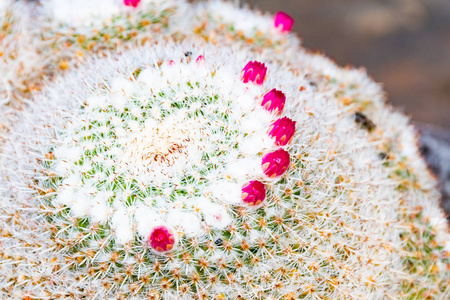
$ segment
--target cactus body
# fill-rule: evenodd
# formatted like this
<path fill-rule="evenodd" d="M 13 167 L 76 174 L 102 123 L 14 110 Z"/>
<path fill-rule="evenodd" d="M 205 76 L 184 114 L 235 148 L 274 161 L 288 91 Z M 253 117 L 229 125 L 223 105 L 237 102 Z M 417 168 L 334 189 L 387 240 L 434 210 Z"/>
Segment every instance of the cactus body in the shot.
<path fill-rule="evenodd" d="M 46 48 L 45 59 L 67 62 L 67 70 L 53 69 L 52 82 L 44 84 L 35 70 L 29 82 L 38 82 L 43 91 L 31 93 L 10 85 L 15 94 L 30 98 L 19 110 L 10 109 L 0 136 L 0 297 L 7 299 L 404 299 L 446 299 L 449 295 L 449 230 L 437 205 L 439 193 L 417 149 L 414 132 L 406 117 L 385 106 L 382 89 L 359 70 L 341 69 L 324 57 L 306 53 L 295 36 L 286 32 L 293 22 L 285 16 L 269 17 L 219 1 L 194 5 L 178 1 L 141 1 L 109 2 L 119 10 L 100 23 L 67 23 L 52 16 L 57 0 L 49 0 L 40 13 L 47 16 Z M 44 41 L 36 36 L 36 45 Z"/>

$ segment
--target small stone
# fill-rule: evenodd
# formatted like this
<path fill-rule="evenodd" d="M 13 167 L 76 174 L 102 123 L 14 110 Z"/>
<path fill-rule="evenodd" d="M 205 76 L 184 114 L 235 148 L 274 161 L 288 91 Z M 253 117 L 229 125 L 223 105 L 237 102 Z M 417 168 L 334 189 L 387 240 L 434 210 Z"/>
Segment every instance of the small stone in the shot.
<path fill-rule="evenodd" d="M 361 124 L 362 128 L 366 129 L 369 131 L 375 130 L 376 126 L 367 116 L 360 112 L 356 112 L 354 117 L 356 123 Z"/>
<path fill-rule="evenodd" d="M 389 156 L 387 152 L 382 152 L 378 154 L 379 159 L 384 160 L 388 159 L 389 157 Z"/>

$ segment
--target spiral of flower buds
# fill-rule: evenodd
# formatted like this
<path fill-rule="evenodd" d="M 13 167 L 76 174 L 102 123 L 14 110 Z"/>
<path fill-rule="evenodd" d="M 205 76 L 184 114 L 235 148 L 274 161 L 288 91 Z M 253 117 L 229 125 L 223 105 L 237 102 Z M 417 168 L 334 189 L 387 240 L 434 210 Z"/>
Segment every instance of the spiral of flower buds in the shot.
<path fill-rule="evenodd" d="M 124 4 L 127 6 L 137 7 L 139 4 L 141 0 L 124 0 Z"/>
<path fill-rule="evenodd" d="M 246 83 L 251 82 L 258 85 L 262 85 L 264 82 L 266 76 L 267 70 L 267 68 L 264 63 L 262 63 L 255 61 L 249 61 L 244 68 L 241 73 L 241 79 L 243 83 Z"/>
<path fill-rule="evenodd" d="M 199 55 L 196 60 L 197 63 L 200 64 L 204 63 L 205 59 L 203 55 Z"/>
<path fill-rule="evenodd" d="M 241 195 L 243 202 L 249 205 L 250 206 L 256 206 L 260 204 L 265 200 L 266 194 L 266 190 L 264 184 L 259 181 L 255 180 L 247 183 L 243 185 L 242 190 L 242 195 Z"/>
<path fill-rule="evenodd" d="M 149 237 L 149 241 L 150 245 L 156 252 L 161 252 L 159 253 L 166 252 L 172 250 L 175 244 L 175 236 L 172 230 L 164 226 L 158 226 L 153 229 Z"/>
<path fill-rule="evenodd" d="M 294 24 L 294 19 L 286 13 L 281 11 L 275 15 L 274 22 L 275 27 L 281 31 L 282 32 L 287 32 L 291 31 Z"/>
<path fill-rule="evenodd" d="M 283 111 L 286 99 L 286 97 L 283 92 L 274 89 L 269 92 L 265 94 L 261 103 L 261 104 L 266 110 L 275 114 L 279 114 Z"/>
<path fill-rule="evenodd" d="M 290 163 L 290 154 L 286 151 L 282 149 L 279 149 L 275 151 L 267 154 L 262 158 L 262 167 L 264 174 L 271 178 L 280 176 L 284 174 L 288 168 Z"/>
<path fill-rule="evenodd" d="M 275 140 L 275 144 L 278 146 L 285 146 L 290 143 L 295 133 L 295 121 L 292 120 L 286 117 L 283 117 L 274 122 L 269 128 L 269 136 L 273 138 Z"/>

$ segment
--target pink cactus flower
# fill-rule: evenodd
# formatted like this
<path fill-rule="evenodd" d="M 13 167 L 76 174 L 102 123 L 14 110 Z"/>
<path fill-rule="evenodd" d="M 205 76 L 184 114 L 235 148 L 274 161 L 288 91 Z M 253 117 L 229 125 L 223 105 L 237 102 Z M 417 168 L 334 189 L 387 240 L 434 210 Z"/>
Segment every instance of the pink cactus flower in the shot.
<path fill-rule="evenodd" d="M 279 119 L 272 124 L 269 128 L 269 136 L 275 139 L 275 144 L 278 146 L 285 146 L 290 143 L 294 135 L 295 131 L 296 122 L 286 117 L 282 117 L 284 118 Z"/>
<path fill-rule="evenodd" d="M 274 22 L 275 27 L 282 32 L 287 32 L 291 31 L 294 24 L 294 20 L 292 17 L 285 13 L 280 11 L 275 15 Z"/>
<path fill-rule="evenodd" d="M 196 62 L 197 64 L 201 64 L 205 62 L 205 59 L 203 55 L 201 55 L 197 57 Z"/>
<path fill-rule="evenodd" d="M 154 228 L 153 229 L 149 237 L 149 243 L 152 249 L 157 252 L 161 253 L 166 252 L 172 250 L 175 244 L 175 236 L 172 230 L 168 228 L 165 226 L 158 226 Z"/>
<path fill-rule="evenodd" d="M 175 65 L 175 61 L 171 60 L 168 62 L 169 66 L 171 66 Z"/>
<path fill-rule="evenodd" d="M 124 0 L 124 4 L 127 6 L 131 6 L 135 8 L 138 6 L 141 0 Z"/>
<path fill-rule="evenodd" d="M 251 61 L 247 63 L 247 64 L 244 68 L 241 73 L 241 80 L 245 83 L 252 82 L 258 85 L 262 85 L 265 79 L 267 71 L 267 68 L 264 63 L 262 63 L 255 61 Z"/>
<path fill-rule="evenodd" d="M 275 151 L 267 154 L 262 158 L 262 167 L 264 174 L 271 178 L 277 177 L 283 175 L 289 167 L 290 161 L 290 154 L 286 151 L 282 149 L 279 149 Z"/>
<path fill-rule="evenodd" d="M 261 105 L 268 111 L 275 114 L 279 114 L 283 111 L 286 99 L 286 97 L 283 92 L 280 91 L 275 89 L 272 89 L 272 90 L 265 95 L 264 96 Z"/>
<path fill-rule="evenodd" d="M 255 180 L 247 183 L 242 186 L 242 192 L 241 197 L 244 203 L 248 204 L 250 206 L 256 206 L 260 204 L 265 200 L 266 194 L 266 190 L 264 184 L 259 181 Z"/>

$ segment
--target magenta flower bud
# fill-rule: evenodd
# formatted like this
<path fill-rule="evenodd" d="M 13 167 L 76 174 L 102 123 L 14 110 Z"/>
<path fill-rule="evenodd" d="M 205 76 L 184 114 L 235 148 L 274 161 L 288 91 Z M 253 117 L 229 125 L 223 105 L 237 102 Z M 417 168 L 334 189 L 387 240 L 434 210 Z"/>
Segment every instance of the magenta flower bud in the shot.
<path fill-rule="evenodd" d="M 258 85 L 262 85 L 265 79 L 267 71 L 267 68 L 264 63 L 262 63 L 255 61 L 251 61 L 247 63 L 247 64 L 244 68 L 241 73 L 241 80 L 245 83 L 252 82 Z"/>
<path fill-rule="evenodd" d="M 136 8 L 140 2 L 140 0 L 124 0 L 124 4 L 127 6 L 131 6 Z"/>
<path fill-rule="evenodd" d="M 289 166 L 290 162 L 290 154 L 286 151 L 282 149 L 277 150 L 267 154 L 262 158 L 262 167 L 264 174 L 271 178 L 280 176 L 284 174 Z"/>
<path fill-rule="evenodd" d="M 269 128 L 269 136 L 275 139 L 275 144 L 278 146 L 285 146 L 290 143 L 294 135 L 296 122 L 286 117 L 282 117 L 284 118 L 279 119 L 272 124 Z"/>
<path fill-rule="evenodd" d="M 268 111 L 275 114 L 279 114 L 283 111 L 286 99 L 286 97 L 283 92 L 280 91 L 275 89 L 272 89 L 272 90 L 265 95 L 264 96 L 261 105 Z"/>
<path fill-rule="evenodd" d="M 203 55 L 201 55 L 197 57 L 196 62 L 198 64 L 204 63 L 205 59 Z"/>
<path fill-rule="evenodd" d="M 287 32 L 291 31 L 294 24 L 294 20 L 292 17 L 285 13 L 280 11 L 275 15 L 274 22 L 275 27 L 282 32 Z"/>
<path fill-rule="evenodd" d="M 153 229 L 149 237 L 149 243 L 152 249 L 157 252 L 161 253 L 166 252 L 172 250 L 175 244 L 175 236 L 172 230 L 168 228 L 165 226 L 158 226 L 154 228 Z"/>
<path fill-rule="evenodd" d="M 175 65 L 175 61 L 171 60 L 167 63 L 171 66 Z"/>
<path fill-rule="evenodd" d="M 259 181 L 255 180 L 247 183 L 242 186 L 242 192 L 241 197 L 243 201 L 244 202 L 250 206 L 256 206 L 260 204 L 265 200 L 266 194 L 266 190 L 264 184 Z"/>

